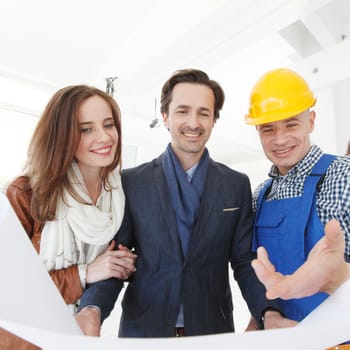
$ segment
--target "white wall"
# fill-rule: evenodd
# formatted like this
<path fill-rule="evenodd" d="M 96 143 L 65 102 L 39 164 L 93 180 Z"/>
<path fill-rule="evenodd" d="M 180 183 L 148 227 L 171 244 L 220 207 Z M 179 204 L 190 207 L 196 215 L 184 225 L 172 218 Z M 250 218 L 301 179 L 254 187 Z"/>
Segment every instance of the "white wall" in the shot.
<path fill-rule="evenodd" d="M 350 102 L 350 78 L 343 80 L 336 83 L 333 88 L 333 94 L 334 106 L 336 125 L 336 138 L 337 152 L 340 154 L 345 154 L 347 149 L 348 143 L 350 140 Z"/>
<path fill-rule="evenodd" d="M 0 122 L 1 126 L 0 131 L 0 159 L 1 163 L 0 182 L 0 190 L 10 181 L 15 177 L 21 173 L 26 157 L 28 144 L 38 119 L 37 117 L 21 113 L 0 108 Z"/>

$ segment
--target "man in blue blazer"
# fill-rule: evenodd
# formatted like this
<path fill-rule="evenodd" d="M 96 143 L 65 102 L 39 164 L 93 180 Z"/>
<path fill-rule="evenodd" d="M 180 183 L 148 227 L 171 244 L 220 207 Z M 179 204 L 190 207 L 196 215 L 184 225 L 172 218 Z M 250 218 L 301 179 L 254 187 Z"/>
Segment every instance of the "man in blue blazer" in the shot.
<path fill-rule="evenodd" d="M 265 298 L 265 288 L 258 280 L 251 266 L 251 262 L 255 257 L 251 251 L 252 237 L 252 215 L 250 183 L 247 176 L 212 160 L 205 146 L 209 138 L 224 102 L 224 92 L 218 83 L 212 80 L 202 70 L 178 70 L 163 86 L 161 100 L 161 111 L 164 123 L 171 135 L 171 142 L 163 154 L 151 162 L 123 171 L 122 178 L 126 199 L 125 216 L 121 227 L 115 238 L 116 242 L 136 251 L 137 256 L 136 271 L 129 281 L 122 304 L 123 310 L 119 328 L 119 337 L 166 337 L 180 335 L 201 335 L 234 331 L 233 307 L 228 268 L 230 263 L 243 296 L 252 314 L 261 325 L 264 316 L 264 328 L 269 328 L 289 325 L 287 320 L 278 311 L 279 305 Z M 109 279 L 89 286 L 81 299 L 77 320 L 86 334 L 98 336 L 101 323 L 110 313 L 123 286 L 123 280 Z"/>

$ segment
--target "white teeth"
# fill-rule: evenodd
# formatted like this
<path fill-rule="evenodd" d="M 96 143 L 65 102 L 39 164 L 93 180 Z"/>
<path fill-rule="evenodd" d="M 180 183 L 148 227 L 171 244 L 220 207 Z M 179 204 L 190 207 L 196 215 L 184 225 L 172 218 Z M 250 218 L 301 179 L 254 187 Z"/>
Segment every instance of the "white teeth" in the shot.
<path fill-rule="evenodd" d="M 107 148 L 105 148 L 97 150 L 93 150 L 92 152 L 94 153 L 101 154 L 105 154 L 109 153 L 111 148 L 109 147 Z"/>
<path fill-rule="evenodd" d="M 291 149 L 289 148 L 285 150 L 276 151 L 277 154 L 281 154 L 286 153 Z"/>
<path fill-rule="evenodd" d="M 197 137 L 201 134 L 199 133 L 194 133 L 184 132 L 184 135 L 187 137 Z"/>

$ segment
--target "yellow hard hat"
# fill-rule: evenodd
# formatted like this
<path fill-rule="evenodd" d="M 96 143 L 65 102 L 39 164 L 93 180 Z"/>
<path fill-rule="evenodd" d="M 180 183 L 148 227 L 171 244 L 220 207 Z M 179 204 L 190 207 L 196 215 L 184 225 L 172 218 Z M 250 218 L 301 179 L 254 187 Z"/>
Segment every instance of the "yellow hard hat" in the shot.
<path fill-rule="evenodd" d="M 306 81 L 302 77 L 292 70 L 282 68 L 270 71 L 264 74 L 257 82 L 253 88 L 250 97 L 250 107 L 248 113 L 245 117 L 246 123 L 252 125 L 258 125 L 286 119 L 299 114 L 316 104 L 316 100 Z"/>

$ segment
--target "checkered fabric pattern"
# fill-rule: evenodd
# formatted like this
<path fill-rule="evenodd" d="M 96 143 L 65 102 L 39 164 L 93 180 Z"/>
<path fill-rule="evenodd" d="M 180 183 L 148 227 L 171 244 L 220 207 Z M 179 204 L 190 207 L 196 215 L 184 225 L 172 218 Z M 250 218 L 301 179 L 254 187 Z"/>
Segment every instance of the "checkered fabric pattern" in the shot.
<path fill-rule="evenodd" d="M 350 258 L 350 157 L 342 156 L 338 156 L 328 169 L 316 198 L 317 213 L 323 225 L 332 219 L 337 219 L 345 233 L 345 239 L 346 243 L 345 254 L 348 261 Z M 280 176 L 276 167 L 273 165 L 268 176 L 274 180 L 269 194 L 267 200 L 275 200 L 284 199 L 301 196 L 303 193 L 303 186 L 306 178 L 310 173 L 313 167 L 323 154 L 322 150 L 314 144 L 304 159 L 293 168 L 284 176 Z M 267 180 L 258 186 L 253 194 L 253 210 L 256 211 L 257 199 L 258 195 Z"/>

